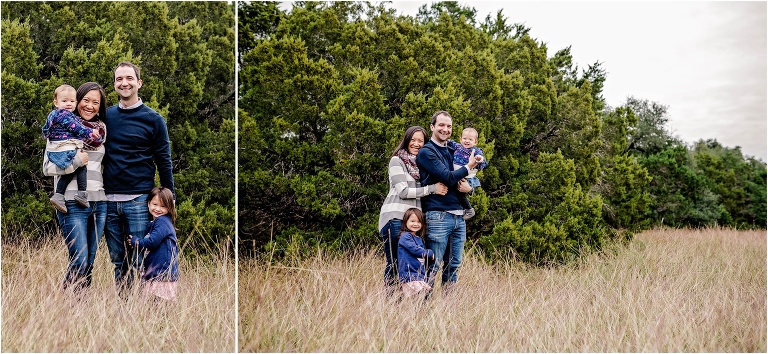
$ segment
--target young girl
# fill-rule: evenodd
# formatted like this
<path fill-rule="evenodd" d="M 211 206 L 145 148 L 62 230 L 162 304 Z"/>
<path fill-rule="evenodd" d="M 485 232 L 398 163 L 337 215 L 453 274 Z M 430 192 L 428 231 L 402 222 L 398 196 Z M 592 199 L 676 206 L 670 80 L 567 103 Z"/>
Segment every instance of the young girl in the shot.
<path fill-rule="evenodd" d="M 148 251 L 143 263 L 144 268 L 142 275 L 146 283 L 143 292 L 167 300 L 174 301 L 177 296 L 177 283 L 179 276 L 178 264 L 179 256 L 176 233 L 174 228 L 174 224 L 177 216 L 172 193 L 169 189 L 162 187 L 154 187 L 148 197 L 148 207 L 153 219 L 147 226 L 147 235 L 142 238 L 135 236 L 128 236 L 129 247 L 137 247 L 140 253 L 143 249 Z"/>
<path fill-rule="evenodd" d="M 404 215 L 398 245 L 398 262 L 399 278 L 402 284 L 402 289 L 406 298 L 417 294 L 423 291 L 428 291 L 432 289 L 427 283 L 425 263 L 425 259 L 434 260 L 434 251 L 425 248 L 423 238 L 425 235 L 426 230 L 423 213 L 418 208 L 409 208 Z"/>

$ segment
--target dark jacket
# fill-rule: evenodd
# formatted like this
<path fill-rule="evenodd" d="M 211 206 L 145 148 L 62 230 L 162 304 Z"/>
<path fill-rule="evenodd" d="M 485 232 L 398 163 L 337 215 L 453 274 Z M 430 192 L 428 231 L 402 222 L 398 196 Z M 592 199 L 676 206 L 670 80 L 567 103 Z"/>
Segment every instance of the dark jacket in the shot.
<path fill-rule="evenodd" d="M 108 108 L 104 122 L 111 137 L 105 143 L 106 150 L 103 165 L 104 186 L 106 194 L 147 194 L 155 185 L 155 173 L 158 172 L 161 186 L 168 188 L 175 194 L 171 160 L 170 145 L 166 123 L 162 116 L 147 106 L 143 104 L 138 107 L 131 109 L 121 109 L 116 105 Z"/>
<path fill-rule="evenodd" d="M 402 232 L 398 242 L 398 275 L 401 282 L 420 281 L 426 281 L 426 270 L 425 265 L 420 262 L 417 258 L 421 258 L 428 262 L 433 262 L 434 258 L 434 251 L 425 248 L 423 239 L 409 232 Z"/>
<path fill-rule="evenodd" d="M 457 170 L 453 171 L 453 153 L 455 152 L 447 147 L 442 147 L 438 145 L 430 139 L 419 151 L 417 157 L 417 164 L 419 168 L 421 179 L 421 185 L 425 186 L 441 182 L 448 187 L 448 193 L 444 196 L 437 194 L 431 194 L 421 198 L 422 208 L 422 212 L 437 211 L 461 210 L 465 207 L 462 202 L 466 195 L 458 190 L 458 182 L 462 179 L 467 176 L 469 172 L 465 166 Z"/>
<path fill-rule="evenodd" d="M 59 141 L 71 139 L 82 140 L 91 139 L 92 128 L 84 125 L 82 120 L 73 113 L 65 109 L 56 109 L 50 112 L 42 129 L 43 136 L 50 141 Z"/>
<path fill-rule="evenodd" d="M 143 276 L 144 280 L 171 281 L 177 281 L 179 277 L 179 272 L 178 268 L 179 256 L 176 233 L 170 217 L 165 214 L 152 221 L 147 224 L 147 235 L 141 238 L 135 235 L 132 237 L 131 244 L 141 252 L 145 250 L 149 251 L 144 260 L 143 265 L 144 269 Z"/>

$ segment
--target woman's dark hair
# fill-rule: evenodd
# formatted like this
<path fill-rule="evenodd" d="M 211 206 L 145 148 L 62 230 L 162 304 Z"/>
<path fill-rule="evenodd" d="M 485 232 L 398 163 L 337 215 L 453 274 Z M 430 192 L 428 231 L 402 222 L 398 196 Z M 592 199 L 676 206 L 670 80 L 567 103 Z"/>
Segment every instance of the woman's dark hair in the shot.
<path fill-rule="evenodd" d="M 409 208 L 404 214 L 402 221 L 401 229 L 399 235 L 405 232 L 412 232 L 407 227 L 407 222 L 411 215 L 416 215 L 417 219 L 418 219 L 422 226 L 420 230 L 418 230 L 415 234 L 420 237 L 424 238 L 426 231 L 426 225 L 425 221 L 424 216 L 421 210 L 417 208 Z"/>
<path fill-rule="evenodd" d="M 175 208 L 174 198 L 173 194 L 170 189 L 160 186 L 152 189 L 147 198 L 148 204 L 156 195 L 160 201 L 167 210 L 167 214 L 171 219 L 172 223 L 175 225 L 176 220 L 177 216 L 177 212 Z"/>
<path fill-rule="evenodd" d="M 407 129 L 403 138 L 391 156 L 397 156 L 399 151 L 405 149 L 407 152 L 408 145 L 416 131 L 421 131 L 424 136 L 425 141 L 428 136 L 426 130 L 419 126 L 412 126 Z"/>
<path fill-rule="evenodd" d="M 100 94 L 100 103 L 98 115 L 93 120 L 104 120 L 106 113 L 106 95 L 104 90 L 102 86 L 95 82 L 86 82 L 79 87 L 76 92 L 76 97 L 77 103 L 75 113 L 79 118 L 80 114 L 78 109 L 80 102 L 87 93 L 93 90 L 98 90 Z"/>

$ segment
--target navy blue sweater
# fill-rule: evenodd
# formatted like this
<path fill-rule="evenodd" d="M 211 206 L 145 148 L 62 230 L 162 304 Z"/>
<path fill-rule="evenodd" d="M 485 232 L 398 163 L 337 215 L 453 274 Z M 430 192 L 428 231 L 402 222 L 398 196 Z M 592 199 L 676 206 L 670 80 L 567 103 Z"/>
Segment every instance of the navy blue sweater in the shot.
<path fill-rule="evenodd" d="M 469 172 L 465 166 L 454 171 L 453 166 L 453 155 L 454 151 L 447 146 L 443 147 L 438 145 L 430 139 L 419 151 L 417 157 L 417 164 L 419 168 L 422 186 L 430 185 L 440 182 L 448 186 L 448 193 L 444 196 L 437 194 L 431 194 L 421 198 L 422 212 L 435 211 L 461 210 L 465 208 L 462 203 L 466 195 L 458 190 L 458 182 L 463 178 L 467 176 Z"/>
<path fill-rule="evenodd" d="M 170 189 L 175 195 L 171 160 L 170 145 L 166 123 L 162 116 L 147 106 L 143 104 L 133 109 L 121 109 L 117 105 L 107 108 L 105 123 L 110 136 L 104 144 L 106 149 L 103 165 L 104 188 L 107 194 L 148 194 L 155 185 L 155 172 L 159 172 L 160 182 L 162 186 Z"/>
<path fill-rule="evenodd" d="M 179 277 L 178 263 L 179 259 L 176 232 L 169 216 L 163 215 L 147 224 L 147 235 L 142 238 L 134 235 L 131 240 L 131 244 L 141 252 L 145 249 L 149 251 L 144 260 L 143 265 L 145 270 L 142 277 L 146 280 L 167 281 L 177 281 Z"/>
<path fill-rule="evenodd" d="M 404 232 L 400 234 L 398 245 L 398 276 L 401 282 L 420 281 L 426 281 L 426 270 L 425 265 L 420 262 L 419 257 L 430 263 L 434 260 L 434 251 L 427 249 L 426 250 L 423 239 L 409 232 Z"/>

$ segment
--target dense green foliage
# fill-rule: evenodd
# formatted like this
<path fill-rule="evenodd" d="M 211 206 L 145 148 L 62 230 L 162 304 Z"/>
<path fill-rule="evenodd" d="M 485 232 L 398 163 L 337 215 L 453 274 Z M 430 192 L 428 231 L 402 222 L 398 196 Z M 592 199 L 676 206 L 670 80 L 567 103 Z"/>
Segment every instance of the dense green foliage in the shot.
<path fill-rule="evenodd" d="M 739 148 L 726 148 L 713 139 L 697 141 L 690 148 L 669 133 L 664 127 L 669 119 L 666 106 L 656 103 L 630 97 L 627 101 L 627 107 L 637 114 L 638 124 L 629 134 L 629 150 L 647 170 L 652 180 L 647 190 L 651 198 L 648 211 L 645 217 L 650 224 L 661 224 L 673 227 L 694 227 L 720 225 L 741 228 L 766 228 L 766 163 L 751 157 L 744 157 Z"/>
<path fill-rule="evenodd" d="M 186 251 L 200 253 L 227 246 L 233 241 L 235 212 L 235 111 L 235 48 L 234 5 L 220 2 L 2 2 L 2 223 L 4 237 L 42 237 L 57 228 L 54 212 L 47 199 L 52 190 L 52 178 L 43 177 L 41 170 L 45 141 L 40 132 L 47 114 L 52 108 L 53 89 L 64 82 L 76 87 L 87 81 L 97 81 L 107 92 L 107 106 L 118 104 L 112 83 L 114 66 L 122 60 L 129 60 L 141 67 L 142 87 L 138 93 L 146 104 L 158 111 L 165 117 L 169 129 L 179 217 L 177 227 L 181 247 Z"/>
<path fill-rule="evenodd" d="M 356 2 L 298 2 L 288 14 L 271 2 L 239 3 L 240 46 L 239 177 L 239 234 L 242 253 L 271 252 L 277 255 L 293 254 L 319 247 L 336 250 L 379 243 L 375 224 L 388 187 L 386 165 L 391 152 L 409 125 L 428 127 L 432 112 L 445 109 L 454 116 L 454 140 L 465 126 L 479 130 L 479 146 L 484 149 L 491 165 L 479 174 L 483 187 L 470 198 L 479 214 L 468 222 L 468 239 L 491 257 L 514 257 L 535 263 L 567 261 L 585 250 L 599 249 L 608 237 L 631 238 L 632 232 L 661 223 L 672 225 L 706 225 L 711 220 L 723 225 L 765 227 L 765 164 L 713 143 L 692 152 L 665 133 L 664 107 L 655 104 L 648 113 L 636 99 L 619 108 L 606 107 L 601 92 L 607 75 L 598 62 L 581 71 L 573 64 L 569 46 L 548 57 L 546 44 L 528 36 L 529 29 L 519 24 L 508 24 L 500 12 L 478 24 L 475 9 L 447 1 L 422 7 L 416 17 L 399 16 L 385 5 Z M 740 179 L 740 191 L 731 190 L 734 179 Z M 724 172 L 720 165 L 733 169 L 733 173 Z"/>

